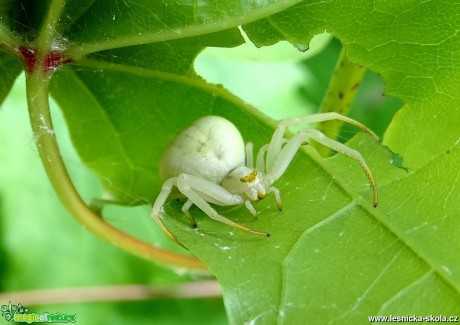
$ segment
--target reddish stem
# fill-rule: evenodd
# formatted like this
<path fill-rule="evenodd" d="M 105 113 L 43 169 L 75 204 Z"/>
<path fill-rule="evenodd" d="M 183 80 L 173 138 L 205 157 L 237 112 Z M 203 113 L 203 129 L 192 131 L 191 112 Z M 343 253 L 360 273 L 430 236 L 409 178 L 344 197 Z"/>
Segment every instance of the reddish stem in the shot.
<path fill-rule="evenodd" d="M 32 49 L 24 46 L 19 46 L 19 51 L 23 59 L 27 72 L 31 74 L 34 69 L 36 64 L 37 58 L 36 52 Z"/>
<path fill-rule="evenodd" d="M 43 72 L 47 72 L 52 71 L 59 67 L 61 65 L 66 64 L 71 62 L 71 58 L 65 58 L 64 53 L 60 51 L 51 51 L 46 53 L 44 57 L 42 66 Z M 24 46 L 20 46 L 18 50 L 21 55 L 26 69 L 28 73 L 32 73 L 36 67 L 37 61 L 38 56 L 36 51 L 32 48 Z"/>

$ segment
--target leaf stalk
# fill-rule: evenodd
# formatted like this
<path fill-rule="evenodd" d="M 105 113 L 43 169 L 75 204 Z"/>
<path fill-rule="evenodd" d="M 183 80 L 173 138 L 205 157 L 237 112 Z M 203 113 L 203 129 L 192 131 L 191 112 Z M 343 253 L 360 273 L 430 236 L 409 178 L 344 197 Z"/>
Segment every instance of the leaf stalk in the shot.
<path fill-rule="evenodd" d="M 363 78 L 366 70 L 363 66 L 357 65 L 349 61 L 346 55 L 345 47 L 342 47 L 340 54 L 325 96 L 320 106 L 319 113 L 334 112 L 344 115 L 347 115 L 351 107 Z M 328 137 L 335 140 L 338 136 L 343 123 L 343 121 L 335 120 L 325 122 L 318 125 L 317 129 L 323 133 Z M 321 145 L 315 147 L 322 155 L 327 155 L 331 150 Z"/>
<path fill-rule="evenodd" d="M 43 74 L 43 69 L 39 68 L 26 75 L 26 82 L 27 98 L 32 129 L 41 160 L 49 179 L 62 203 L 77 221 L 100 238 L 132 254 L 154 262 L 174 267 L 198 270 L 206 270 L 205 266 L 197 259 L 191 256 L 186 256 L 156 247 L 141 241 L 123 232 L 107 223 L 84 203 L 74 186 L 63 162 L 56 140 L 49 109 L 48 90 L 51 74 Z"/>

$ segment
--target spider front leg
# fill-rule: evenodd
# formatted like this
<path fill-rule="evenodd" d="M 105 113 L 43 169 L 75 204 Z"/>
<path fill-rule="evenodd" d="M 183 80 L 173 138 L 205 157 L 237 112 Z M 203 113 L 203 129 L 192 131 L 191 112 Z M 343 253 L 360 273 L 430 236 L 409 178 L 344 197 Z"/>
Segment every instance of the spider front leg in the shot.
<path fill-rule="evenodd" d="M 165 203 L 172 190 L 173 186 L 177 186 L 177 177 L 174 177 L 167 180 L 163 185 L 160 193 L 156 199 L 151 211 L 150 215 L 167 237 L 174 241 L 181 246 L 185 248 L 185 247 L 167 228 L 160 216 L 163 212 Z"/>
<path fill-rule="evenodd" d="M 351 124 L 365 132 L 371 135 L 375 140 L 380 141 L 380 138 L 371 130 L 366 126 L 359 122 L 355 120 L 337 113 L 333 112 L 326 113 L 320 113 L 303 116 L 287 118 L 279 122 L 278 126 L 283 128 L 295 126 L 299 126 L 333 120 L 339 120 L 345 123 Z"/>
<path fill-rule="evenodd" d="M 376 185 L 375 180 L 371 171 L 361 154 L 357 151 L 341 143 L 331 139 L 327 137 L 321 132 L 317 130 L 313 129 L 308 129 L 299 132 L 305 133 L 305 135 L 313 139 L 319 143 L 329 148 L 345 155 L 356 160 L 360 165 L 364 171 L 369 181 L 371 188 L 373 192 L 373 204 L 376 208 L 378 204 L 378 194 Z"/>
<path fill-rule="evenodd" d="M 352 125 L 371 135 L 375 140 L 380 141 L 379 137 L 370 129 L 361 123 L 348 117 L 342 115 L 334 112 L 328 112 L 296 117 L 291 117 L 280 121 L 275 131 L 269 144 L 266 161 L 266 168 L 267 172 L 271 171 L 281 149 L 286 140 L 284 136 L 286 131 L 287 127 L 299 126 L 323 122 L 333 120 L 338 120 Z"/>
<path fill-rule="evenodd" d="M 193 203 L 191 200 L 187 200 L 185 204 L 183 206 L 181 210 L 187 217 L 191 223 L 192 227 L 195 228 L 197 227 L 197 224 L 193 217 L 191 215 L 189 211 L 190 207 L 194 204 Z"/>
<path fill-rule="evenodd" d="M 253 168 L 254 165 L 253 160 L 253 144 L 250 142 L 248 142 L 245 147 L 246 163 L 246 167 L 251 168 Z"/>
<path fill-rule="evenodd" d="M 257 231 L 235 222 L 219 214 L 210 206 L 208 202 L 223 206 L 237 205 L 246 203 L 240 196 L 231 194 L 219 185 L 202 178 L 186 174 L 181 174 L 177 177 L 173 177 L 165 182 L 159 195 L 156 200 L 152 209 L 151 216 L 156 222 L 167 236 L 183 247 L 184 245 L 168 230 L 160 216 L 163 211 L 163 207 L 171 191 L 173 186 L 176 186 L 182 194 L 188 198 L 187 202 L 183 205 L 182 210 L 192 222 L 192 226 L 195 225 L 194 220 L 188 210 L 193 204 L 199 208 L 211 218 L 248 233 L 269 237 L 269 233 Z M 251 209 L 246 205 L 252 214 L 253 212 Z"/>
<path fill-rule="evenodd" d="M 241 198 L 241 196 L 232 194 L 219 185 L 202 178 L 186 174 L 180 174 L 177 183 L 178 188 L 186 197 L 211 218 L 248 233 L 269 237 L 269 233 L 254 230 L 231 220 L 219 214 L 210 206 L 208 202 L 223 206 L 239 205 L 248 202 Z"/>
<path fill-rule="evenodd" d="M 378 202 L 378 195 L 375 181 L 371 172 L 364 159 L 358 151 L 352 149 L 341 143 L 326 137 L 324 134 L 314 129 L 304 129 L 295 134 L 295 136 L 288 141 L 285 146 L 281 148 L 283 141 L 281 138 L 285 131 L 285 127 L 282 123 L 286 121 L 282 121 L 276 130 L 273 137 L 268 150 L 267 157 L 267 169 L 269 172 L 265 177 L 267 185 L 270 185 L 283 175 L 298 150 L 306 138 L 311 138 L 319 143 L 336 151 L 357 160 L 368 178 L 371 188 L 373 191 L 373 203 L 376 208 Z M 321 117 L 324 118 L 324 114 L 317 114 Z M 271 160 L 268 159 L 270 155 Z"/>

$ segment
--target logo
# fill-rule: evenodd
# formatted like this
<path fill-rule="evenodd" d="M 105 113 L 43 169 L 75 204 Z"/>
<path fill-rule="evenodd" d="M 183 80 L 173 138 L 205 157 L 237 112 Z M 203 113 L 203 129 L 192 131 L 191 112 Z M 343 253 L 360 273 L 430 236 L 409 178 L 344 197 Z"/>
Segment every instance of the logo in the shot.
<path fill-rule="evenodd" d="M 28 309 L 24 307 L 19 303 L 18 305 L 12 305 L 10 301 L 8 305 L 2 305 L 1 308 L 2 316 L 4 316 L 7 321 L 11 321 L 13 320 L 15 315 L 17 314 L 19 315 L 28 313 Z"/>
<path fill-rule="evenodd" d="M 10 301 L 8 305 L 2 305 L 1 308 L 2 315 L 7 321 L 18 322 L 25 322 L 29 324 L 34 323 L 76 323 L 76 314 L 66 314 L 56 313 L 54 314 L 46 312 L 41 314 L 35 313 L 28 313 L 29 309 L 24 307 L 20 303 L 17 305 L 13 305 Z"/>

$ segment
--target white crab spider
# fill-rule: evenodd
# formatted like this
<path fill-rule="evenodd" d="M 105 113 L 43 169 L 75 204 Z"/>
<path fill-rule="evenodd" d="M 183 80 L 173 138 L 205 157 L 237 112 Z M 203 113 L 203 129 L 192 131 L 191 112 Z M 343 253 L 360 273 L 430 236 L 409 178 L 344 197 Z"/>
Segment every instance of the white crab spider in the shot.
<path fill-rule="evenodd" d="M 161 218 L 163 207 L 173 188 L 176 187 L 187 200 L 181 209 L 191 222 L 192 226 L 196 228 L 196 223 L 188 210 L 194 203 L 211 218 L 249 233 L 264 236 L 270 236 L 267 232 L 257 231 L 232 221 L 216 212 L 209 203 L 224 206 L 244 204 L 254 217 L 257 213 L 251 202 L 263 199 L 267 193 L 273 192 L 280 211 L 282 206 L 279 190 L 271 185 L 283 175 L 301 145 L 310 139 L 358 161 L 368 178 L 373 194 L 373 205 L 377 206 L 378 196 L 374 178 L 368 166 L 359 152 L 327 137 L 318 130 L 306 128 L 299 131 L 290 139 L 285 138 L 286 128 L 331 120 L 339 120 L 353 125 L 368 133 L 378 141 L 378 136 L 361 123 L 336 113 L 321 113 L 307 116 L 288 118 L 280 121 L 269 144 L 262 146 L 257 154 L 256 169 L 253 165 L 253 157 L 252 142 L 245 146 L 240 131 L 229 121 L 219 116 L 207 116 L 198 120 L 178 134 L 168 148 L 160 162 L 160 175 L 165 181 L 151 211 L 151 216 L 158 224 L 167 236 L 180 244 L 173 234 L 167 229 Z"/>

